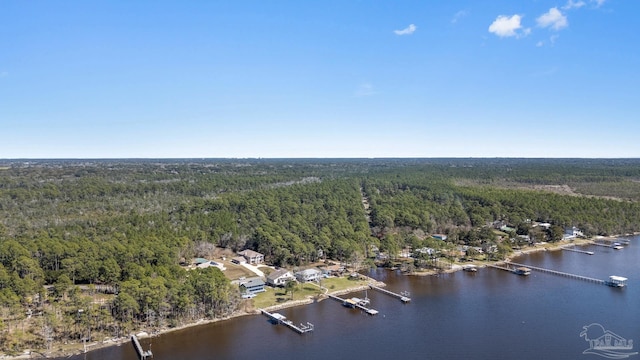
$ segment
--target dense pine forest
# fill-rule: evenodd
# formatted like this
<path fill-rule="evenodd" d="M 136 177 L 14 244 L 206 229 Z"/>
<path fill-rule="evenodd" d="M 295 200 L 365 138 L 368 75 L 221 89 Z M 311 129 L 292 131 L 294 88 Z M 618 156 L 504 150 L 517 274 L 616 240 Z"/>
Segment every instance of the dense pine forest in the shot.
<path fill-rule="evenodd" d="M 587 236 L 640 232 L 640 160 L 626 159 L 432 159 L 186 160 L 0 160 L 0 351 L 13 354 L 25 348 L 51 349 L 52 344 L 121 336 L 143 327 L 172 327 L 202 319 L 226 317 L 238 309 L 242 301 L 238 288 L 217 268 L 187 271 L 180 263 L 201 255 L 202 248 L 218 247 L 234 252 L 249 248 L 264 254 L 269 265 L 297 268 L 326 258 L 339 262 L 373 265 L 376 255 L 384 252 L 391 261 L 402 249 L 436 248 L 439 256 L 451 258 L 459 246 L 484 247 L 493 246 L 492 259 L 499 259 L 522 244 L 518 235 L 526 235 L 530 241 L 560 241 L 565 228 L 577 226 Z M 539 222 L 552 224 L 546 231 L 532 225 Z M 446 234 L 446 241 L 436 240 L 432 234 Z"/>

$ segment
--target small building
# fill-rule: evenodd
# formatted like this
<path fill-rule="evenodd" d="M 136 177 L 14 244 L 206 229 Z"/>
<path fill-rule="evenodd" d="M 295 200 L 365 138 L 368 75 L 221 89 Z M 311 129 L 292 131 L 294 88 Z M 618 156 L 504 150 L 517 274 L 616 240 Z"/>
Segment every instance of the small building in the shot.
<path fill-rule="evenodd" d="M 434 234 L 433 233 L 432 238 L 443 241 L 446 241 L 448 237 L 446 236 L 448 235 L 440 234 Z"/>
<path fill-rule="evenodd" d="M 259 277 L 255 277 L 246 279 L 239 284 L 241 293 L 246 294 L 254 294 L 266 291 L 265 288 L 265 282 Z"/>
<path fill-rule="evenodd" d="M 249 264 L 251 264 L 255 265 L 260 264 L 264 262 L 264 255 L 255 251 L 248 249 L 247 249 L 237 253 L 240 255 L 244 257 Z"/>
<path fill-rule="evenodd" d="M 231 260 L 232 263 L 236 264 L 241 265 L 246 263 L 246 259 L 244 257 L 240 256 L 236 257 L 233 257 Z"/>
<path fill-rule="evenodd" d="M 226 268 L 223 264 L 212 261 L 206 261 L 208 262 L 201 263 L 196 266 L 198 268 L 216 267 L 222 271 L 225 271 L 226 269 Z"/>
<path fill-rule="evenodd" d="M 296 279 L 300 282 L 305 282 L 316 281 L 320 279 L 322 275 L 322 273 L 319 269 L 313 268 L 309 268 L 311 269 L 306 269 L 295 274 Z"/>
<path fill-rule="evenodd" d="M 612 275 L 613 276 L 610 276 L 608 281 L 604 282 L 609 286 L 616 287 L 625 287 L 628 279 L 624 277 Z"/>
<path fill-rule="evenodd" d="M 266 277 L 268 285 L 273 286 L 284 286 L 288 281 L 296 279 L 294 275 L 289 270 L 285 269 L 279 269 L 271 273 Z"/>
<path fill-rule="evenodd" d="M 194 262 L 196 266 L 209 262 L 210 261 L 204 258 L 196 258 L 195 257 Z"/>
<path fill-rule="evenodd" d="M 566 240 L 575 239 L 575 238 L 584 236 L 582 232 L 579 228 L 575 227 L 571 227 L 573 228 L 569 228 L 565 229 L 565 233 L 563 237 L 563 240 Z"/>

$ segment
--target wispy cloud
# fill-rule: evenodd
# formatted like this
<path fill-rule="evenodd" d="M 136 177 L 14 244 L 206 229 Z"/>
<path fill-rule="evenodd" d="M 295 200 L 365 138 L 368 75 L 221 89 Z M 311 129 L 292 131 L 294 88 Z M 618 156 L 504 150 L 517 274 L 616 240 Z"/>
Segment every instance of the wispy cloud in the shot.
<path fill-rule="evenodd" d="M 500 37 L 516 37 L 525 36 L 530 33 L 530 29 L 523 29 L 521 22 L 522 16 L 517 14 L 511 16 L 501 15 L 496 18 L 493 23 L 489 26 L 488 31 Z"/>
<path fill-rule="evenodd" d="M 580 8 L 586 5 L 586 4 L 584 1 L 580 0 L 575 1 L 573 0 L 568 0 L 568 2 L 563 6 L 562 7 L 563 10 L 567 10 Z"/>
<path fill-rule="evenodd" d="M 360 84 L 356 90 L 354 95 L 357 97 L 367 97 L 376 94 L 375 88 L 374 87 L 371 83 L 367 82 Z"/>
<path fill-rule="evenodd" d="M 555 43 L 560 36 L 561 35 L 555 34 L 553 35 L 551 35 L 549 39 L 549 45 L 554 47 Z M 541 47 L 545 45 L 546 44 L 545 41 L 541 41 L 543 40 L 539 41 L 536 44 L 537 47 Z"/>
<path fill-rule="evenodd" d="M 451 21 L 451 23 L 455 24 L 456 23 L 463 18 L 469 15 L 469 11 L 465 10 L 461 10 L 454 14 L 454 15 Z"/>
<path fill-rule="evenodd" d="M 592 2 L 596 4 L 596 7 L 599 7 L 603 5 L 606 1 L 607 0 L 592 0 Z"/>
<path fill-rule="evenodd" d="M 545 13 L 536 19 L 537 25 L 544 28 L 550 28 L 557 31 L 562 29 L 568 26 L 568 21 L 566 16 L 557 8 L 553 7 L 546 13 Z"/>
<path fill-rule="evenodd" d="M 417 26 L 413 24 L 410 24 L 409 26 L 404 29 L 400 30 L 394 30 L 394 33 L 397 35 L 410 35 L 414 33 L 417 29 Z"/>

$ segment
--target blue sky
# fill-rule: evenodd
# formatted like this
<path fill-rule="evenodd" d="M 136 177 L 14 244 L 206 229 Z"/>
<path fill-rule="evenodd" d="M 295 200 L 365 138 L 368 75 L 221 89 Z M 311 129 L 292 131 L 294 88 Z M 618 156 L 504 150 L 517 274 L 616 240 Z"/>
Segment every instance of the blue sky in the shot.
<path fill-rule="evenodd" d="M 640 41 L 639 2 L 634 0 L 356 1 L 17 1 L 1 0 L 0 9 L 0 158 L 205 157 L 640 157 Z"/>

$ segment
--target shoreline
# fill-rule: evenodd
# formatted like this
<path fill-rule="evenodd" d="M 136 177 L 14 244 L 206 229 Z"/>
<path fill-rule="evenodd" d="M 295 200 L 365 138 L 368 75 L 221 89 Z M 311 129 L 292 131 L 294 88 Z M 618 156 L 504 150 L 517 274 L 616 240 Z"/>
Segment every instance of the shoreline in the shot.
<path fill-rule="evenodd" d="M 227 321 L 246 316 L 257 315 L 262 314 L 258 308 L 251 311 L 239 310 L 224 318 L 208 319 L 203 319 L 171 328 L 166 328 L 150 333 L 141 330 L 120 338 L 113 338 L 99 342 L 93 342 L 87 345 L 87 353 L 113 346 L 120 346 L 131 342 L 131 336 L 134 335 L 140 339 L 153 338 L 174 332 L 223 321 Z M 328 292 L 304 299 L 292 301 L 267 307 L 263 309 L 270 312 L 293 307 L 307 305 L 328 299 L 327 294 L 338 296 L 368 289 L 369 285 L 359 285 L 354 287 L 332 292 Z M 78 348 L 72 350 L 59 352 L 53 351 L 46 355 L 42 352 L 35 350 L 31 350 L 21 355 L 12 356 L 6 355 L 0 355 L 0 359 L 28 359 L 33 358 L 32 355 L 45 355 L 44 358 L 63 358 L 80 355 L 84 353 L 82 343 L 77 343 Z M 387 284 L 368 277 L 369 282 L 377 286 L 383 287 Z"/>
<path fill-rule="evenodd" d="M 135 335 L 140 339 L 153 338 L 174 332 L 218 322 L 232 320 L 240 317 L 260 314 L 259 308 L 250 311 L 238 310 L 226 317 L 213 319 L 202 319 L 171 328 L 163 328 L 150 334 L 141 330 L 120 338 L 112 338 L 98 342 L 87 344 L 87 353 L 113 346 L 119 346 L 131 342 L 131 335 Z M 559 251 L 567 245 L 583 246 L 592 244 L 597 240 L 605 239 L 612 240 L 629 236 L 636 236 L 640 233 L 631 235 L 620 235 L 582 239 L 578 239 L 571 241 L 562 241 L 555 243 L 548 243 L 522 250 L 515 251 L 507 256 L 505 260 L 495 261 L 479 261 L 474 263 L 481 267 L 486 267 L 488 263 L 495 264 L 512 260 L 522 255 L 544 251 Z M 327 294 L 338 296 L 368 289 L 369 285 L 359 285 L 351 288 L 310 296 L 306 299 L 296 300 L 263 308 L 269 312 L 283 309 L 306 305 L 322 301 L 328 298 Z M 78 343 L 76 347 L 67 351 L 53 351 L 47 354 L 36 350 L 27 350 L 22 354 L 14 356 L 0 355 L 0 359 L 30 359 L 34 355 L 46 358 L 63 358 L 83 354 L 83 343 Z M 440 271 L 431 270 L 407 275 L 414 276 L 429 276 L 455 272 L 463 269 L 461 265 L 455 264 L 452 268 Z M 385 283 L 372 278 L 367 278 L 369 282 L 380 287 L 386 287 Z"/>

